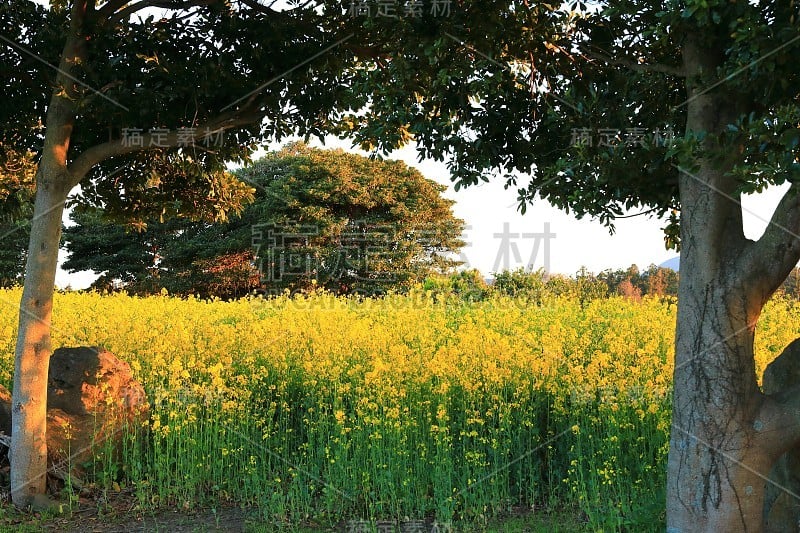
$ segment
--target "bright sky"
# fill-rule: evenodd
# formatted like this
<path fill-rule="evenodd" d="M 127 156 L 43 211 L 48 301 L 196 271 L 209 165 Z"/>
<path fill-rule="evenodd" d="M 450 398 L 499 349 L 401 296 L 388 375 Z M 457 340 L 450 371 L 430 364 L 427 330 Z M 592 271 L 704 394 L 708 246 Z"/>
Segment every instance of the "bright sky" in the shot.
<path fill-rule="evenodd" d="M 515 189 L 504 190 L 502 179 L 455 192 L 444 164 L 429 160 L 418 162 L 414 145 L 392 153 L 390 158 L 399 159 L 420 170 L 425 176 L 448 186 L 445 196 L 455 200 L 454 214 L 466 222 L 467 228 L 463 239 L 468 243 L 461 258 L 469 268 L 478 268 L 487 278 L 495 271 L 523 267 L 536 269 L 545 268 L 554 273 L 573 274 L 582 266 L 596 273 L 608 268 L 626 268 L 635 263 L 642 269 L 654 263 L 659 264 L 675 256 L 674 252 L 665 250 L 660 220 L 644 217 L 619 220 L 613 237 L 599 222 L 588 219 L 578 220 L 543 201 L 535 202 L 523 216 L 517 210 Z M 759 195 L 743 198 L 745 234 L 754 240 L 762 233 L 786 187 L 770 189 Z M 59 269 L 56 280 L 58 287 L 84 288 L 95 278 L 91 273 L 69 274 Z M 539 239 L 538 252 L 534 255 L 537 240 L 527 234 L 545 234 L 547 223 L 553 236 L 549 241 L 549 254 L 546 258 L 544 237 Z M 331 137 L 324 146 L 365 154 L 350 148 L 349 143 Z M 277 149 L 281 145 L 273 144 L 268 149 Z M 503 243 L 504 226 L 508 236 Z M 310 142 L 315 146 L 324 147 L 318 142 Z"/>

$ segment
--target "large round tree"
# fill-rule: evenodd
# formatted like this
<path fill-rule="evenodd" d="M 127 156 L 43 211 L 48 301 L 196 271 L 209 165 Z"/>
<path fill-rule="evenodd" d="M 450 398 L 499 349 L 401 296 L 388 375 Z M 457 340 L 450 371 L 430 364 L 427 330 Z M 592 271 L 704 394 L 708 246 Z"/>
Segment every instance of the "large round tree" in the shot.
<path fill-rule="evenodd" d="M 238 173 L 240 179 L 257 185 L 259 199 L 249 211 L 257 257 L 268 290 L 306 288 L 313 284 L 341 293 L 375 294 L 392 289 L 400 290 L 432 274 L 446 272 L 458 264 L 452 257 L 465 244 L 459 239 L 465 225 L 451 213 L 453 201 L 441 197 L 446 187 L 426 178 L 418 171 L 399 161 L 371 159 L 339 150 L 319 150 L 297 143 L 268 156 Z"/>

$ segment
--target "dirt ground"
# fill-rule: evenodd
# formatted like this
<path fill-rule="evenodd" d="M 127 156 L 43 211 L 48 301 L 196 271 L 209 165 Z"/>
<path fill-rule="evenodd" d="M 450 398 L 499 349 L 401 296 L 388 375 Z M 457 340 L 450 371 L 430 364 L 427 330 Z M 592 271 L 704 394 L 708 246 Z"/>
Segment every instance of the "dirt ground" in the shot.
<path fill-rule="evenodd" d="M 155 532 L 160 531 L 174 533 L 205 532 L 225 532 L 266 531 L 263 527 L 259 527 L 250 521 L 247 512 L 237 508 L 219 509 L 214 513 L 208 510 L 191 513 L 168 511 L 163 511 L 156 514 L 122 517 L 80 516 L 81 512 L 75 513 L 69 518 L 53 519 L 40 522 L 38 531 L 48 531 L 90 533 L 106 533 Z"/>
<path fill-rule="evenodd" d="M 69 509 L 65 503 L 60 511 L 36 513 L 18 511 L 8 501 L 0 504 L 0 532 L 67 532 L 90 533 L 165 532 L 174 533 L 203 532 L 246 532 L 268 531 L 274 529 L 257 520 L 255 512 L 235 506 L 220 506 L 215 509 L 165 509 L 157 511 L 143 511 L 138 509 L 133 495 L 123 491 L 109 497 L 108 501 L 82 498 Z"/>
<path fill-rule="evenodd" d="M 208 532 L 253 533 L 282 531 L 302 533 L 343 532 L 360 532 L 368 530 L 345 522 L 332 527 L 314 523 L 280 524 L 263 521 L 256 510 L 230 505 L 220 505 L 213 509 L 207 507 L 198 509 L 186 508 L 177 509 L 141 510 L 132 491 L 123 489 L 103 497 L 82 497 L 69 508 L 64 504 L 61 510 L 42 513 L 23 512 L 18 510 L 7 500 L 0 503 L 0 532 L 30 533 L 38 532 L 117 533 L 159 532 L 174 533 Z M 441 528 L 431 528 L 429 523 L 421 529 L 425 531 L 447 531 L 521 533 L 557 532 L 572 533 L 584 530 L 584 520 L 570 514 L 551 516 L 537 515 L 530 510 L 519 508 L 502 519 L 490 524 Z M 420 528 L 410 528 L 404 523 L 399 527 L 379 528 L 379 531 L 421 531 Z"/>

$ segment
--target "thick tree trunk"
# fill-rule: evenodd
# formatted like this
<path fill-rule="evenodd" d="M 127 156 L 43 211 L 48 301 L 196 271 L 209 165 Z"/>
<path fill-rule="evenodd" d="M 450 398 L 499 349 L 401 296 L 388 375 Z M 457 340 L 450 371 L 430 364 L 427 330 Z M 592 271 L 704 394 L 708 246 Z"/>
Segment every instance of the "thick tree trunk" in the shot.
<path fill-rule="evenodd" d="M 687 221 L 683 234 L 674 380 L 673 422 L 668 463 L 667 499 L 667 524 L 669 532 L 764 532 L 765 486 L 780 491 L 788 490 L 768 479 L 777 460 L 800 440 L 798 410 L 800 391 L 798 387 L 767 395 L 761 392 L 756 381 L 753 345 L 756 323 L 767 296 L 779 282 L 773 281 L 765 291 L 757 284 L 758 277 L 745 275 L 753 252 L 752 247 L 736 247 L 737 232 L 729 228 L 728 242 L 714 231 L 719 227 L 731 227 L 721 221 L 721 207 L 706 211 L 704 206 L 713 196 L 705 195 L 703 200 L 694 203 L 695 222 L 704 219 L 705 225 L 697 226 Z M 683 184 L 688 191 L 703 183 L 694 183 Z M 796 531 L 795 525 L 786 531 Z"/>
<path fill-rule="evenodd" d="M 675 357 L 673 417 L 667 479 L 667 527 L 669 532 L 759 532 L 763 530 L 764 490 L 771 467 L 798 436 L 793 409 L 760 392 L 755 373 L 753 345 L 756 323 L 766 301 L 798 259 L 797 243 L 789 241 L 772 227 L 757 243 L 744 238 L 737 182 L 728 174 L 738 155 L 736 147 L 719 145 L 716 136 L 745 111 L 735 94 L 726 94 L 724 86 L 712 91 L 708 90 L 723 53 L 710 45 L 707 37 L 689 37 L 684 45 L 684 66 L 688 74 L 687 135 L 704 134 L 703 155 L 683 168 L 679 183 L 681 206 L 681 269 Z M 781 206 L 791 217 L 796 217 L 790 202 Z M 784 222 L 775 226 L 785 228 L 791 224 Z"/>
<path fill-rule="evenodd" d="M 12 411 L 11 470 L 12 500 L 18 506 L 23 507 L 37 503 L 34 498 L 45 493 L 46 483 L 46 407 L 49 360 L 51 354 L 50 333 L 50 321 L 63 209 L 68 189 L 68 179 L 43 163 L 38 169 L 37 188 L 24 287 L 20 308 L 18 338 L 16 348 Z"/>
<path fill-rule="evenodd" d="M 753 340 L 755 317 L 747 315 L 745 302 L 730 287 L 695 284 L 697 276 L 681 264 L 683 288 L 680 294 L 676 346 L 673 423 L 668 468 L 668 532 L 762 531 L 765 478 L 782 451 L 772 435 L 765 435 L 766 420 L 762 420 L 765 398 L 758 389 L 754 373 Z"/>

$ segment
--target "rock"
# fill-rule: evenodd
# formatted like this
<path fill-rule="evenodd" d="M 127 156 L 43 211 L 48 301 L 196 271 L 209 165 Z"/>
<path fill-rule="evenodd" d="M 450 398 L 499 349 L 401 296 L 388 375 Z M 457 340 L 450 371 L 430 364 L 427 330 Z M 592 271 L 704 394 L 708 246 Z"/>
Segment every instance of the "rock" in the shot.
<path fill-rule="evenodd" d="M 146 395 L 141 385 L 133 379 L 130 366 L 102 348 L 78 347 L 80 348 L 60 348 L 54 351 L 50 364 L 48 378 L 48 408 L 58 408 L 71 415 L 84 415 L 106 410 L 110 407 L 122 412 L 137 412 L 147 405 Z"/>
<path fill-rule="evenodd" d="M 800 448 L 795 448 L 780 457 L 768 475 L 770 482 L 766 484 L 764 510 L 765 533 L 780 533 L 797 532 L 800 528 L 800 501 L 793 494 L 800 495 Z M 762 385 L 764 393 L 770 395 L 785 391 L 800 384 L 800 339 L 796 339 L 786 347 L 782 353 L 765 368 Z"/>
<path fill-rule="evenodd" d="M 133 378 L 130 366 L 102 348 L 79 347 L 56 349 L 51 358 L 48 379 L 47 444 L 48 450 L 48 473 L 60 479 L 66 479 L 70 475 L 76 483 L 84 476 L 86 465 L 110 452 L 112 461 L 119 458 L 125 427 L 139 427 L 150 416 L 145 391 Z M 0 386 L 0 430 L 9 435 L 11 430 L 11 399 L 8 391 Z"/>

